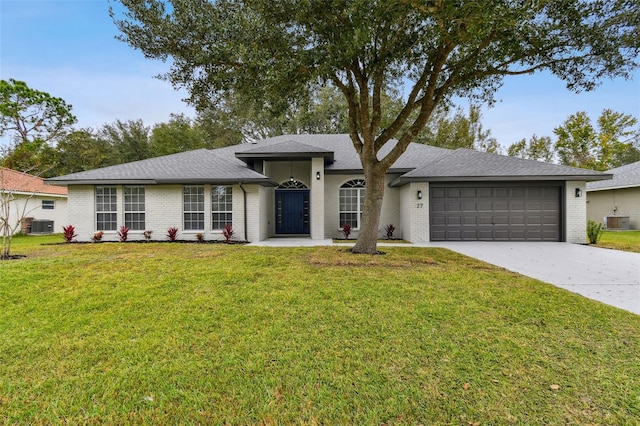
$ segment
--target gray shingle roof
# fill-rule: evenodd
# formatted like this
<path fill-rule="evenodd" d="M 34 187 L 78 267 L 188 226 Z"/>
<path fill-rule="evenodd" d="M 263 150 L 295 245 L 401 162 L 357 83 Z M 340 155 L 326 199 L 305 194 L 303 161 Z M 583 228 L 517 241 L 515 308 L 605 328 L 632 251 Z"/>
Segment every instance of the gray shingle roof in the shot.
<path fill-rule="evenodd" d="M 348 134 L 314 134 L 310 135 L 284 135 L 257 142 L 210 150 L 202 149 L 71 174 L 50 179 L 46 182 L 64 185 L 77 184 L 212 183 L 258 183 L 264 185 L 277 185 L 270 178 L 253 170 L 238 157 L 246 159 L 257 158 L 264 155 L 273 159 L 282 156 L 289 158 L 299 155 L 323 156 L 329 160 L 332 152 L 334 161 L 326 164 L 326 173 L 354 173 L 362 170 L 359 158 Z M 406 173 L 395 181 L 393 185 L 401 185 L 409 181 L 478 180 L 593 180 L 608 179 L 610 175 L 587 170 L 461 149 L 455 151 L 431 146 L 413 143 L 391 168 L 390 173 Z M 379 159 L 391 150 L 394 142 L 390 142 L 379 152 Z"/>
<path fill-rule="evenodd" d="M 242 162 L 234 158 L 227 158 L 217 155 L 215 151 L 201 149 L 192 151 L 159 157 L 81 172 L 53 178 L 46 181 L 61 184 L 84 184 L 147 183 L 214 183 L 253 182 L 271 185 L 276 185 L 263 175 L 250 169 Z"/>
<path fill-rule="evenodd" d="M 605 173 L 613 174 L 613 178 L 612 180 L 587 183 L 586 187 L 587 191 L 593 191 L 617 188 L 636 187 L 640 187 L 640 161 L 609 170 Z"/>
<path fill-rule="evenodd" d="M 517 158 L 465 149 L 457 149 L 424 166 L 418 168 L 401 176 L 393 185 L 401 184 L 411 181 L 425 180 L 434 181 L 468 181 L 491 180 L 594 180 L 609 179 L 610 176 L 596 171 Z"/>
<path fill-rule="evenodd" d="M 255 148 L 238 152 L 236 150 L 235 157 L 245 160 L 258 159 L 309 159 L 313 157 L 324 157 L 327 161 L 332 162 L 334 157 L 333 151 L 318 147 L 305 144 L 290 140 L 273 144 L 257 144 Z"/>

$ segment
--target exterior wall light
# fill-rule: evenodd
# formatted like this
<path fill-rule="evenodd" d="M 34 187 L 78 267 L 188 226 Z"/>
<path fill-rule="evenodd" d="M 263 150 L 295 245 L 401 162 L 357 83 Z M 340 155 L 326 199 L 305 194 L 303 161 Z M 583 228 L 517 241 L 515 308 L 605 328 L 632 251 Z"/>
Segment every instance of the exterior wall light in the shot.
<path fill-rule="evenodd" d="M 316 174 L 316 179 L 319 180 L 321 179 L 321 175 L 320 171 L 317 171 Z"/>
<path fill-rule="evenodd" d="M 419 190 L 417 192 L 417 199 L 420 200 L 422 199 L 422 192 L 423 191 Z"/>
<path fill-rule="evenodd" d="M 578 198 L 582 196 L 582 190 L 579 188 L 575 188 L 575 197 Z"/>

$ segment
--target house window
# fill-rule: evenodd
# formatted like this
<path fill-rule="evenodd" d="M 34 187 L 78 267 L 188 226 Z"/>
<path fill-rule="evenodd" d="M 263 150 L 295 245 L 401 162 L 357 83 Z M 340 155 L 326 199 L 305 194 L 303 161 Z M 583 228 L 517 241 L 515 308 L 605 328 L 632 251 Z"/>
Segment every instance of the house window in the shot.
<path fill-rule="evenodd" d="M 220 230 L 224 228 L 226 224 L 232 224 L 232 186 L 212 186 L 212 230 Z"/>
<path fill-rule="evenodd" d="M 145 230 L 145 188 L 142 186 L 124 186 L 124 205 L 125 225 L 131 230 Z"/>
<path fill-rule="evenodd" d="M 55 201 L 51 200 L 42 200 L 41 208 L 44 210 L 54 210 L 55 208 Z"/>
<path fill-rule="evenodd" d="M 204 230 L 204 186 L 185 186 L 183 190 L 183 203 L 184 225 L 184 230 Z"/>
<path fill-rule="evenodd" d="M 350 224 L 355 229 L 359 228 L 364 204 L 365 181 L 361 179 L 356 179 L 347 182 L 340 187 L 339 192 L 339 215 L 340 213 L 339 223 L 341 228 L 346 224 Z"/>
<path fill-rule="evenodd" d="M 96 206 L 96 226 L 97 230 L 108 231 L 115 231 L 117 228 L 117 192 L 115 186 L 98 186 L 95 188 Z"/>

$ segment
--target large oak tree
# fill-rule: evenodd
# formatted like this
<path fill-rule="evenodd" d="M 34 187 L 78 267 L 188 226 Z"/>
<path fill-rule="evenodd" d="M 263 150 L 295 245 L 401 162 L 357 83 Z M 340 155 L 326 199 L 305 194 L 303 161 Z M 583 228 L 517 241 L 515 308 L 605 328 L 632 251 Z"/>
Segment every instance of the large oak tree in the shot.
<path fill-rule="evenodd" d="M 375 253 L 385 174 L 425 125 L 435 108 L 455 96 L 470 97 L 490 103 L 504 77 L 548 70 L 565 81 L 570 90 L 592 89 L 602 77 L 628 77 L 631 70 L 637 66 L 640 6 L 637 0 L 335 0 L 144 0 L 120 0 L 126 9 L 114 7 L 111 11 L 125 41 L 151 58 L 171 61 L 170 71 L 164 76 L 176 87 L 186 88 L 194 105 L 200 109 L 232 94 L 262 107 L 277 110 L 320 84 L 332 84 L 341 91 L 348 103 L 350 137 L 362 163 L 367 186 L 361 230 L 354 252 Z M 386 87 L 406 87 L 403 107 L 392 122 L 382 127 L 382 95 Z M 381 151 L 384 146 L 392 143 L 392 150 Z"/>

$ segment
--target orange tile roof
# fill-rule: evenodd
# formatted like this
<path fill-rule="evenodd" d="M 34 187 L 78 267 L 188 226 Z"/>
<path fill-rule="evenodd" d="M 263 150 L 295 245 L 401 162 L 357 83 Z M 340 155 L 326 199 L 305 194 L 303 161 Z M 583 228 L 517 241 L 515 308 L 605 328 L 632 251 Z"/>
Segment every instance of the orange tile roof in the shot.
<path fill-rule="evenodd" d="M 68 192 L 66 187 L 45 184 L 44 179 L 39 177 L 2 167 L 0 167 L 0 188 L 11 191 L 19 192 L 43 194 L 58 195 L 62 195 L 66 196 Z"/>

